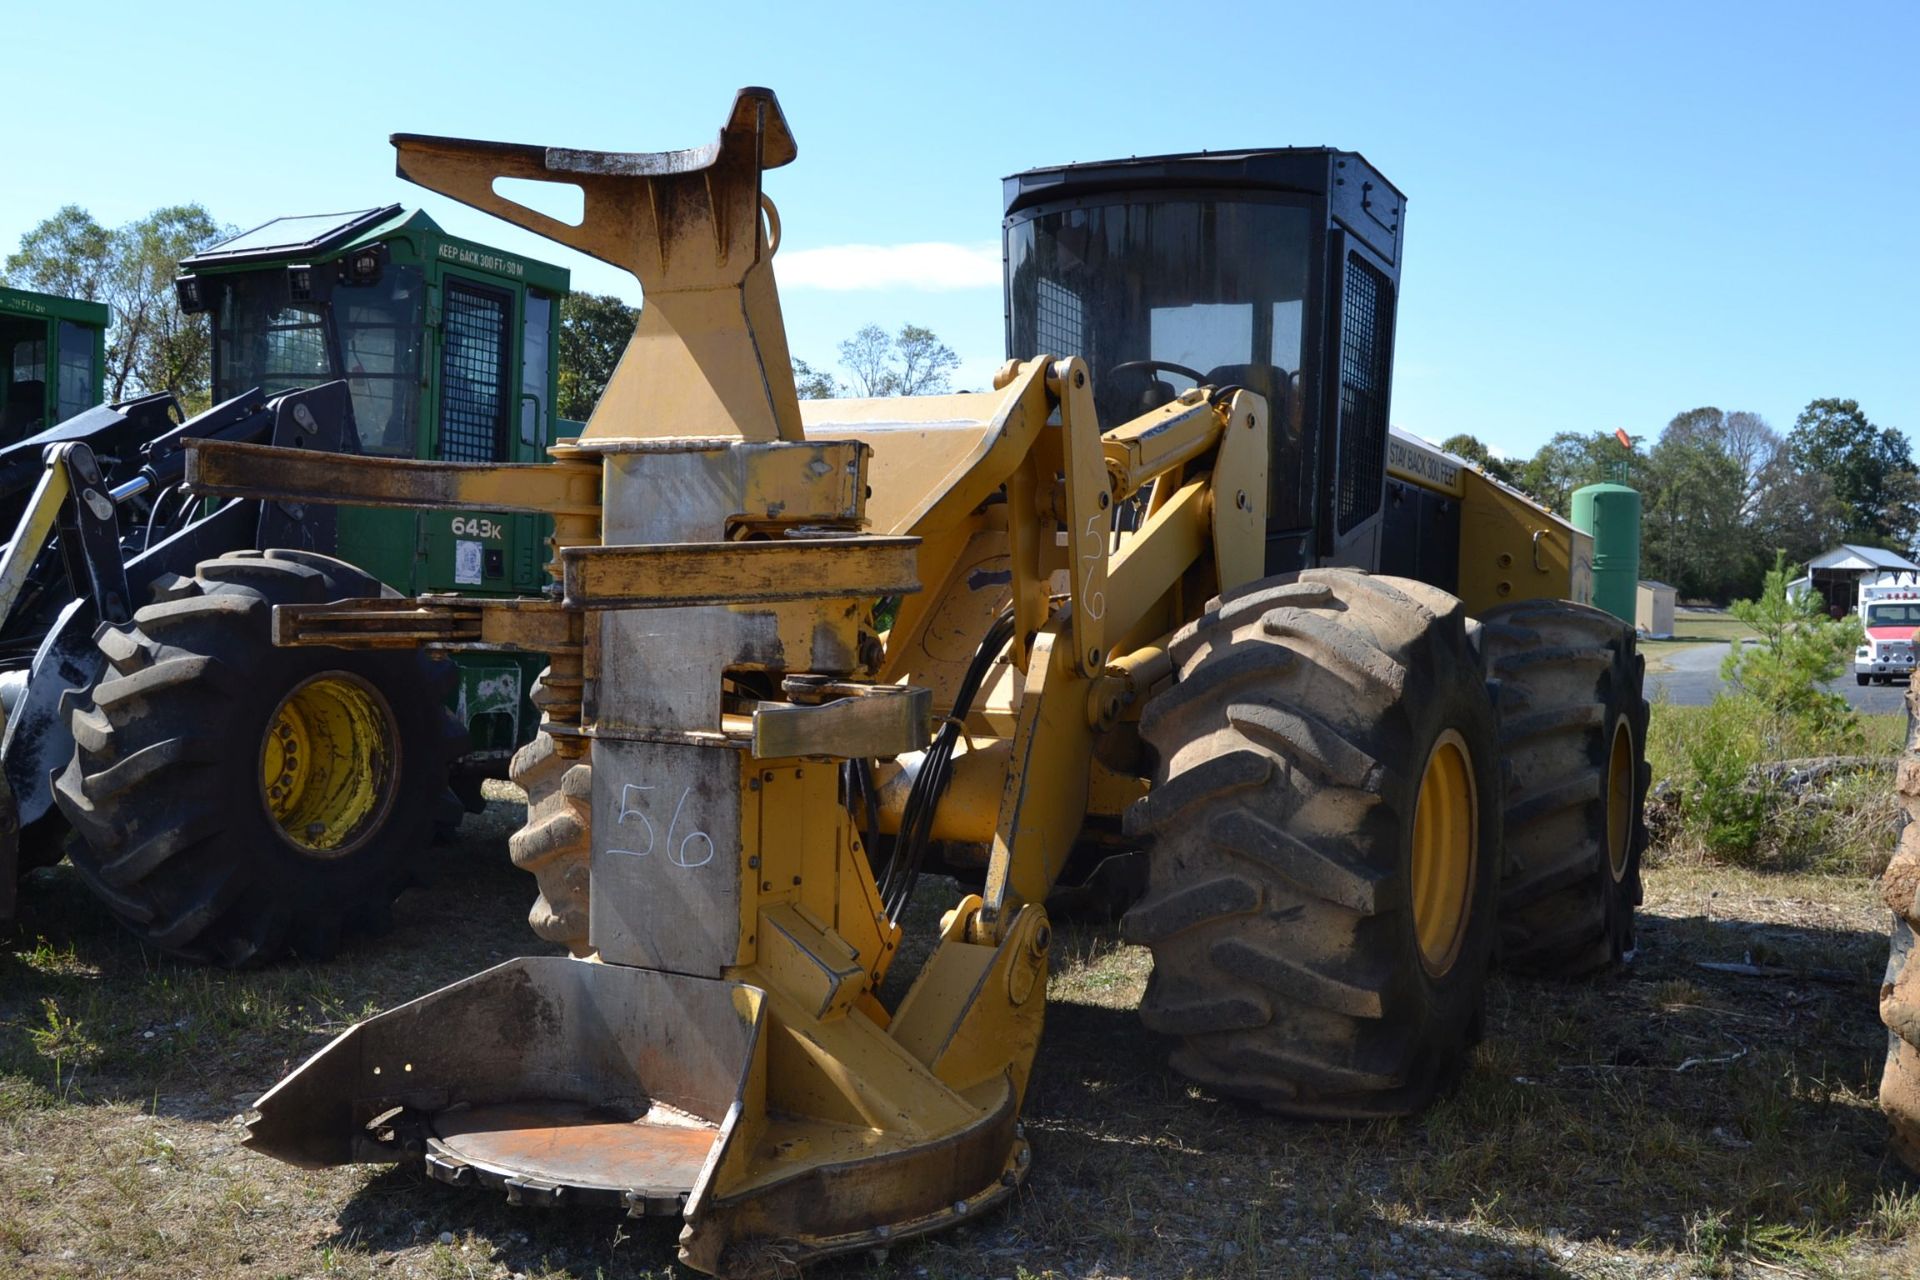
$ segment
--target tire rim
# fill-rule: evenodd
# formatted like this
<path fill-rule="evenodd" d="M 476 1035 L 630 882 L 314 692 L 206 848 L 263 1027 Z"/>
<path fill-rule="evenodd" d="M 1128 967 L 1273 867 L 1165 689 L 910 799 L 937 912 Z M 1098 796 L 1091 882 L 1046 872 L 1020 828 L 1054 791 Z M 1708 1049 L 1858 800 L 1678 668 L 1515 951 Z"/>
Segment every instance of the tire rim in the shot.
<path fill-rule="evenodd" d="M 357 676 L 335 670 L 302 681 L 281 700 L 270 719 L 260 748 L 262 799 L 281 836 L 302 855 L 322 860 L 346 856 L 364 844 L 384 821 L 396 791 L 398 730 L 391 708 L 378 690 Z"/>
<path fill-rule="evenodd" d="M 1616 727 L 1610 752 L 1607 786 L 1607 831 L 1610 872 L 1615 883 L 1622 882 L 1626 876 L 1631 852 L 1635 758 L 1631 729 L 1623 717 Z"/>
<path fill-rule="evenodd" d="M 1447 729 L 1435 743 L 1426 761 L 1415 807 L 1412 846 L 1413 920 L 1423 966 L 1432 977 L 1444 976 L 1457 961 L 1467 930 L 1474 887 L 1479 818 L 1471 754 L 1459 731 Z"/>

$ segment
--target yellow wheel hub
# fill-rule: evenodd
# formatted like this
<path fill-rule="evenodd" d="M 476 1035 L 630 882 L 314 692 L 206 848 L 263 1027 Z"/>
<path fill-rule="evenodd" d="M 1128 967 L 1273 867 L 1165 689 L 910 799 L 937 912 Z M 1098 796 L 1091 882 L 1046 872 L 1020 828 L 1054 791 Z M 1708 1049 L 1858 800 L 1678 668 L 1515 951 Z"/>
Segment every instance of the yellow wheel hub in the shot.
<path fill-rule="evenodd" d="M 390 806 L 397 770 L 397 727 L 385 699 L 371 685 L 345 672 L 330 672 L 303 681 L 282 700 L 270 720 L 260 749 L 264 802 L 285 839 L 305 855 L 321 858 L 341 857 L 357 848 L 381 822 Z"/>
<path fill-rule="evenodd" d="M 1415 808 L 1411 854 L 1414 923 L 1423 965 L 1435 977 L 1446 974 L 1456 962 L 1466 933 L 1475 880 L 1475 852 L 1478 846 L 1477 795 L 1470 752 L 1458 731 L 1447 730 L 1428 753 Z"/>
<path fill-rule="evenodd" d="M 1616 729 L 1611 747 L 1607 780 L 1607 836 L 1611 874 L 1616 883 L 1625 879 L 1631 848 L 1636 765 L 1633 739 L 1630 727 L 1623 717 Z"/>

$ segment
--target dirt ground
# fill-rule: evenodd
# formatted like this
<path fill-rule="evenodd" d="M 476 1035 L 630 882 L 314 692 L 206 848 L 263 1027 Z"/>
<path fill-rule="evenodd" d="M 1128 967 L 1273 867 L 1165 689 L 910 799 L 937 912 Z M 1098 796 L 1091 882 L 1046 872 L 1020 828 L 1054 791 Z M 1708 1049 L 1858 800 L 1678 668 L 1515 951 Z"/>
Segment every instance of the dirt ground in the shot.
<path fill-rule="evenodd" d="M 816 1268 L 819 1277 L 1531 1277 L 1920 1275 L 1920 1195 L 1888 1159 L 1873 1094 L 1886 1037 L 1874 1014 L 1886 919 L 1869 882 L 1664 865 L 1649 872 L 1639 955 L 1623 973 L 1575 986 L 1496 979 L 1484 1039 L 1460 1088 L 1420 1121 L 1350 1126 L 1281 1122 L 1187 1086 L 1165 1068 L 1167 1043 L 1141 1030 L 1134 1014 L 1148 959 L 1106 927 L 1064 927 L 1027 1117 L 1036 1161 L 1014 1204 L 950 1235 Z M 23 888 L 20 921 L 0 932 L 0 1275 L 41 1277 L 639 1277 L 672 1275 L 673 1226 L 595 1214 L 512 1209 L 493 1194 L 443 1188 L 411 1170 L 364 1166 L 304 1173 L 240 1149 L 236 1112 L 351 1020 L 538 946 L 522 922 L 532 887 L 504 856 L 520 807 L 497 801 L 443 852 L 439 885 L 401 899 L 394 932 L 328 964 L 231 976 L 177 965 L 134 945 L 62 867 L 36 873 Z M 1701 962 L 1750 962 L 1787 975 L 1752 978 L 1699 968 Z M 917 905 L 931 916 L 956 888 L 929 880 Z"/>

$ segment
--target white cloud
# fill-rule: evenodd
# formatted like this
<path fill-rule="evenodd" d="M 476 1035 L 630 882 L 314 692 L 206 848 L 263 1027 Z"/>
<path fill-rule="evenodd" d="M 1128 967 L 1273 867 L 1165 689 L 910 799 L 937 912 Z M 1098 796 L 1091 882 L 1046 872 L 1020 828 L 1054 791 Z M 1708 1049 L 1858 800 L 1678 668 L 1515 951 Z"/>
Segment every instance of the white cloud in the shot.
<path fill-rule="evenodd" d="M 781 288 L 841 291 L 879 290 L 938 291 L 999 288 L 1001 283 L 1001 250 L 996 242 L 969 245 L 941 242 L 924 242 L 895 245 L 850 244 L 780 252 L 773 259 L 776 276 Z"/>

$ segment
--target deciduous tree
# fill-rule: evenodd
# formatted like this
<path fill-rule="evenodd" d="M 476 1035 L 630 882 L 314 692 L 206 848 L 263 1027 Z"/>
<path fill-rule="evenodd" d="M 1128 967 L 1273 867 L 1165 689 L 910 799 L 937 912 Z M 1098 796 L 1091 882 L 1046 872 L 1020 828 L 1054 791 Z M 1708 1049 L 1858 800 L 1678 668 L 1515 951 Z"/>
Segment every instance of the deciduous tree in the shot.
<path fill-rule="evenodd" d="M 1751 512 L 1784 447 L 1784 440 L 1761 415 L 1746 411 L 1725 412 L 1717 408 L 1705 407 L 1676 414 L 1663 433 L 1662 440 L 1699 440 L 1708 442 L 1735 462 L 1741 470 L 1743 495 L 1742 504 L 1743 514 Z"/>
<path fill-rule="evenodd" d="M 109 397 L 120 400 L 134 389 L 173 391 L 191 409 L 200 407 L 211 392 L 211 327 L 207 316 L 183 314 L 178 308 L 172 284 L 181 261 L 206 245 L 232 234 L 232 229 L 217 223 L 202 205 L 190 204 L 164 207 L 116 232 L 115 268 L 109 273 L 106 299 L 113 308 L 115 325 L 108 344 Z"/>
<path fill-rule="evenodd" d="M 1602 432 L 1593 433 L 1559 432 L 1517 471 L 1519 487 L 1562 516 L 1568 513 L 1572 491 L 1586 485 L 1618 478 L 1621 463 L 1631 461 L 1613 434 Z"/>
<path fill-rule="evenodd" d="M 23 235 L 18 249 L 6 258 L 4 281 L 17 287 L 88 301 L 101 301 L 112 256 L 112 234 L 85 210 L 75 205 L 67 205 Z"/>
<path fill-rule="evenodd" d="M 842 390 L 839 383 L 829 371 L 817 369 L 801 359 L 793 358 L 792 363 L 798 398 L 804 400 L 830 399 L 840 395 Z"/>
<path fill-rule="evenodd" d="M 562 299 L 560 312 L 558 417 L 580 421 L 587 419 L 605 389 L 638 322 L 639 310 L 614 296 L 570 292 Z"/>
<path fill-rule="evenodd" d="M 106 363 L 108 400 L 119 401 L 144 392 L 171 391 L 192 409 L 205 404 L 210 382 L 210 329 L 206 316 L 184 316 L 175 305 L 172 284 L 179 261 L 231 232 L 197 203 L 163 207 L 134 222 L 110 231 L 77 206 L 67 206 L 29 231 L 6 261 L 6 280 L 20 287 L 107 303 L 111 310 Z"/>
<path fill-rule="evenodd" d="M 1511 485 L 1517 483 L 1514 467 L 1507 460 L 1494 456 L 1489 447 L 1469 433 L 1460 433 L 1449 437 L 1439 445 L 1442 449 L 1472 463 L 1487 474 L 1500 481 Z"/>
<path fill-rule="evenodd" d="M 1794 466 L 1783 451 L 1761 476 L 1758 495 L 1749 517 L 1756 545 L 1763 556 L 1777 552 L 1784 555 L 1789 565 L 1802 565 L 1844 539 L 1847 511 L 1834 493 L 1832 480 L 1822 472 L 1803 470 Z"/>
<path fill-rule="evenodd" d="M 1746 518 L 1746 481 L 1741 463 L 1727 451 L 1721 433 L 1696 431 L 1683 426 L 1670 426 L 1646 458 L 1638 481 L 1642 492 L 1643 574 L 1671 583 L 1683 596 L 1722 599 L 1749 588 L 1758 575 L 1753 532 Z"/>
<path fill-rule="evenodd" d="M 1914 531 L 1910 506 L 1900 499 L 1914 487 L 1912 481 L 1899 478 L 1915 470 L 1906 437 L 1896 429 L 1876 427 L 1854 399 L 1825 398 L 1812 401 L 1800 414 L 1787 440 L 1788 456 L 1797 468 L 1822 472 L 1831 479 L 1834 495 L 1847 508 L 1846 531 L 1849 540 L 1903 548 L 1911 544 Z"/>
<path fill-rule="evenodd" d="M 929 329 L 911 324 L 904 324 L 894 340 L 894 347 L 899 361 L 894 393 L 904 395 L 938 394 L 949 390 L 951 373 L 960 365 L 958 355 Z"/>
<path fill-rule="evenodd" d="M 877 324 L 868 324 L 839 344 L 840 363 L 852 376 L 852 389 L 865 398 L 892 395 L 894 374 L 890 366 L 894 341 Z"/>
<path fill-rule="evenodd" d="M 961 364 L 958 355 L 929 328 L 908 323 L 892 336 L 876 324 L 867 324 L 838 345 L 840 364 L 849 376 L 844 384 L 824 369 L 796 357 L 792 363 L 800 398 L 817 399 L 847 394 L 864 397 L 881 397 L 943 393 L 950 389 L 952 372 Z"/>

